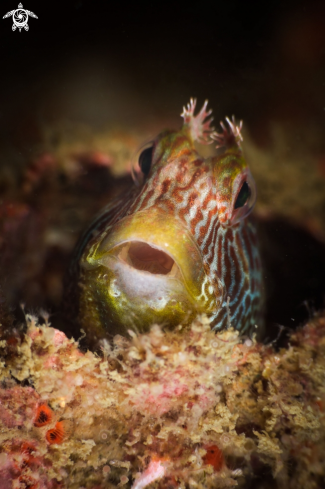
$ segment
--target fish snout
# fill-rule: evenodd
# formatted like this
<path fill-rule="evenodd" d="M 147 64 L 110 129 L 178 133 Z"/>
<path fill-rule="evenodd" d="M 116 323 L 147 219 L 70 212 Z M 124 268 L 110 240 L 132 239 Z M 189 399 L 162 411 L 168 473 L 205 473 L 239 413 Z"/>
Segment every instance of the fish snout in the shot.
<path fill-rule="evenodd" d="M 81 259 L 81 307 L 80 314 L 91 319 L 96 325 L 96 337 L 104 337 L 108 334 L 125 334 L 129 328 L 141 332 L 147 331 L 154 324 L 161 324 L 172 329 L 180 324 L 189 324 L 197 314 L 205 313 L 212 316 L 219 308 L 222 300 L 222 288 L 220 284 L 212 284 L 205 270 L 201 252 L 193 236 L 183 223 L 161 211 L 149 209 L 124 218 L 97 237 Z"/>

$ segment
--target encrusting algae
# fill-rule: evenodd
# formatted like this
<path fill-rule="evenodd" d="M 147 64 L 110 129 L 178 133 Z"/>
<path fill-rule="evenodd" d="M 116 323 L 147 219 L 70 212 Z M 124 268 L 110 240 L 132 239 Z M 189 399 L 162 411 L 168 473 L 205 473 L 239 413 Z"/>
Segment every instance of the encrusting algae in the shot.
<path fill-rule="evenodd" d="M 186 267 L 181 259 L 187 252 L 174 253 L 175 263 L 151 236 L 135 236 L 111 235 L 105 218 L 102 226 L 88 229 L 82 253 L 75 255 L 75 265 L 81 266 L 72 292 L 87 291 L 76 311 L 73 299 L 65 302 L 73 320 L 79 319 L 75 333 L 78 338 L 81 323 L 84 333 L 77 342 L 49 324 L 47 313 L 40 313 L 42 319 L 26 314 L 26 329 L 17 326 L 18 320 L 5 308 L 19 297 L 30 307 L 59 307 L 62 289 L 62 274 L 75 242 L 70 223 L 76 224 L 75 237 L 94 213 L 99 211 L 118 190 L 109 172 L 116 156 L 126 151 L 126 138 L 112 133 L 108 139 L 110 151 L 75 152 L 71 146 L 51 148 L 27 167 L 16 190 L 9 188 L 1 207 L 1 274 L 5 279 L 6 299 L 0 295 L 0 489 L 107 489 L 121 487 L 132 489 L 194 489 L 240 487 L 247 489 L 319 489 L 325 486 L 325 317 L 316 317 L 303 327 L 288 336 L 285 349 L 257 343 L 254 336 L 263 330 L 262 272 L 257 243 L 252 239 L 253 246 L 238 246 L 234 256 L 228 251 L 217 256 L 237 258 L 239 269 L 233 268 L 231 261 L 223 268 L 207 253 L 195 219 L 191 229 L 193 209 L 196 205 L 200 222 L 200 201 L 194 193 L 189 194 L 186 217 L 187 231 L 161 213 L 165 204 L 171 201 L 165 178 L 160 180 L 161 187 L 155 185 L 158 210 L 133 206 L 133 210 L 150 211 L 150 223 L 160 216 L 161 230 L 171 230 L 171 222 L 193 251 L 206 257 L 208 266 L 190 256 Z M 193 100 L 185 111 L 182 131 L 161 133 L 150 148 L 146 147 L 139 162 L 145 186 L 157 171 L 162 175 L 177 160 L 180 148 L 191 160 L 179 161 L 181 167 L 190 171 L 177 175 L 180 184 L 190 177 L 211 193 L 218 187 L 203 177 L 225 167 L 231 173 L 218 173 L 219 191 L 206 219 L 213 239 L 230 224 L 236 230 L 255 237 L 254 224 L 248 216 L 254 204 L 255 186 L 241 153 L 241 126 L 229 121 L 220 135 L 212 131 L 205 104 L 198 115 L 194 116 L 195 104 Z M 113 309 L 107 301 L 98 308 L 98 293 L 107 291 L 107 277 L 101 268 L 111 264 L 127 271 L 127 283 L 132 265 L 135 286 L 142 270 L 151 271 L 151 283 L 166 283 L 177 278 L 184 287 L 179 294 L 186 298 L 189 292 L 198 300 L 197 291 L 205 290 L 219 299 L 211 301 L 212 310 L 197 302 L 172 317 L 161 305 L 162 317 L 143 315 L 133 329 L 134 317 L 123 313 L 115 324 L 108 321 Z M 201 136 L 209 137 L 224 147 L 211 165 L 196 157 L 196 147 L 192 148 L 194 129 L 200 129 Z M 156 156 L 172 142 L 177 151 L 171 162 L 168 152 L 162 151 L 163 161 Z M 235 302 L 246 309 L 245 324 L 236 313 Z M 173 196 L 177 211 L 183 210 L 177 199 L 180 188 L 176 186 Z M 268 176 L 263 165 L 259 178 L 263 189 Z M 101 349 L 101 354 L 81 349 L 84 344 Z M 131 207 L 124 218 L 137 222 Z M 138 309 L 132 290 L 128 304 Z M 296 193 L 301 204 L 301 192 L 291 185 L 291 191 Z M 172 245 L 177 241 L 172 233 L 166 243 Z M 272 178 L 278 178 L 270 158 Z M 59 327 L 69 332 L 69 325 L 64 321 Z M 129 180 L 121 183 L 124 189 L 131 187 Z M 214 264 L 220 272 L 213 281 Z M 166 301 L 175 299 L 167 290 Z M 198 245 L 190 239 L 190 227 Z M 240 179 L 236 180 L 234 170 L 239 171 Z M 247 292 L 252 301 L 242 299 Z M 235 270 L 243 272 L 241 281 Z M 244 287 L 231 289 L 232 283 Z"/>
<path fill-rule="evenodd" d="M 23 488 L 110 488 L 121 487 L 139 489 L 148 487 L 167 488 L 265 487 L 320 488 L 324 482 L 325 422 L 325 318 L 317 318 L 290 336 L 289 347 L 279 350 L 243 338 L 233 329 L 217 333 L 211 331 L 208 321 L 203 315 L 184 330 L 180 327 L 173 331 L 165 331 L 154 325 L 148 333 L 138 335 L 130 330 L 129 339 L 116 335 L 112 344 L 104 344 L 102 358 L 91 352 L 81 352 L 77 342 L 47 324 L 39 324 L 35 317 L 26 315 L 27 330 L 22 340 L 18 341 L 14 354 L 7 355 L 10 336 L 1 342 L 2 351 L 0 405 L 0 489 Z"/>

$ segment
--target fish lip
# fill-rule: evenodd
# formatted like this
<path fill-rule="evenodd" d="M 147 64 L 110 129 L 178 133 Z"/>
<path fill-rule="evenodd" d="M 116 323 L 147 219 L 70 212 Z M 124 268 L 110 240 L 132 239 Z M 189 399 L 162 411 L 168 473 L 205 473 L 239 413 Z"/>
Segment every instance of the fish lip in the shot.
<path fill-rule="evenodd" d="M 194 300 L 199 300 L 203 293 L 202 288 L 203 284 L 210 281 L 205 271 L 201 252 L 188 228 L 178 219 L 158 209 L 149 208 L 123 218 L 115 224 L 111 226 L 100 235 L 96 237 L 86 256 L 82 261 L 83 268 L 93 268 L 104 264 L 111 258 L 116 248 L 133 241 L 142 242 L 165 253 L 172 258 L 179 269 L 182 281 Z M 220 280 L 212 293 L 217 303 L 215 307 L 219 308 L 223 298 L 223 289 Z M 173 277 L 165 275 L 167 279 Z M 151 272 L 140 271 L 147 274 Z"/>

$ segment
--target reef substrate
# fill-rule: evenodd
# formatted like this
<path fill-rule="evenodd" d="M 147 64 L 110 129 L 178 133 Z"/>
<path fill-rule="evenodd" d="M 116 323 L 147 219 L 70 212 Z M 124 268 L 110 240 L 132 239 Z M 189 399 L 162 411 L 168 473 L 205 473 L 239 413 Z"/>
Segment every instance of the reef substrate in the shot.
<path fill-rule="evenodd" d="M 314 489 L 324 487 L 325 469 L 325 317 L 317 317 L 290 336 L 287 347 L 277 351 L 272 345 L 263 345 L 241 337 L 233 329 L 215 334 L 204 317 L 198 319 L 187 329 L 180 327 L 172 333 L 154 325 L 149 333 L 140 335 L 130 332 L 129 339 L 118 336 L 103 345 L 102 355 L 81 351 L 78 342 L 50 326 L 47 319 L 41 325 L 34 316 L 26 315 L 27 331 L 21 337 L 5 334 L 1 340 L 0 389 L 0 489 L 87 488 L 199 488 L 252 487 Z"/>

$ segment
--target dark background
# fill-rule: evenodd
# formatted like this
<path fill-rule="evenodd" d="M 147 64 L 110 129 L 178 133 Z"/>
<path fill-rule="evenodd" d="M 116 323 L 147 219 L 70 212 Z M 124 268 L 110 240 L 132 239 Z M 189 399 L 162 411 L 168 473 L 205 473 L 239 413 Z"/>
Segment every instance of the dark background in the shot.
<path fill-rule="evenodd" d="M 187 102 L 190 96 L 209 99 L 217 114 L 234 113 L 244 119 L 261 145 L 267 137 L 267 131 L 261 131 L 261 126 L 275 119 L 306 120 L 307 125 L 310 118 L 324 124 L 325 110 L 325 2 L 313 0 L 281 0 L 254 2 L 239 0 L 177 3 L 152 2 L 148 3 L 76 0 L 61 3 L 46 1 L 25 0 L 22 7 L 34 12 L 39 19 L 29 18 L 29 32 L 11 31 L 12 19 L 0 19 L 0 51 L 1 67 L 0 90 L 0 144 L 11 142 L 22 151 L 31 150 L 32 143 L 40 138 L 40 127 L 62 118 L 100 126 L 113 119 L 134 124 L 141 115 L 141 104 L 146 105 L 152 113 L 162 111 L 162 107 L 169 107 L 171 111 Z M 1 1 L 1 17 L 8 11 L 17 8 L 18 0 Z M 118 106 L 124 100 L 122 111 Z"/>

